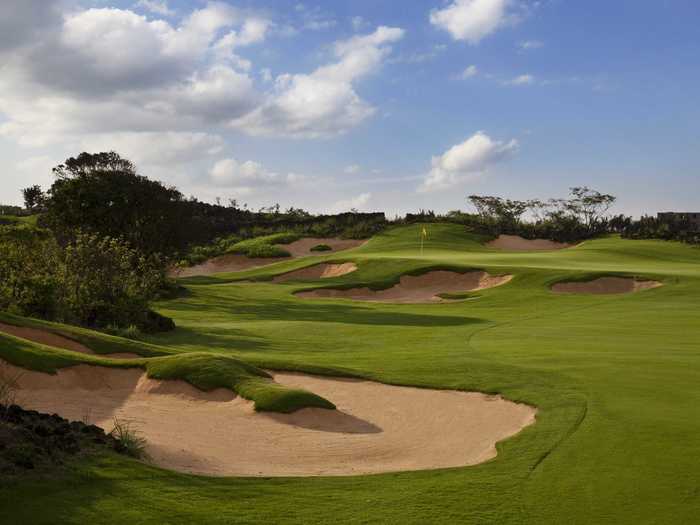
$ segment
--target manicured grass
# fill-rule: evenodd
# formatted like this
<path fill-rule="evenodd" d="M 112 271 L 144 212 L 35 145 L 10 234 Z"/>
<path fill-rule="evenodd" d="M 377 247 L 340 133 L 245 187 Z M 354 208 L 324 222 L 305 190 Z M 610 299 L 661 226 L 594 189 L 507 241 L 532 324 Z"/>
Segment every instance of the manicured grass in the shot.
<path fill-rule="evenodd" d="M 264 371 L 230 355 L 220 355 L 204 352 L 172 353 L 153 345 L 143 345 L 150 355 L 158 355 L 161 357 L 125 359 L 111 359 L 108 354 L 104 356 L 84 354 L 47 346 L 11 336 L 0 332 L 0 358 L 17 366 L 46 373 L 55 373 L 58 369 L 79 364 L 88 364 L 119 368 L 141 367 L 145 369 L 149 377 L 164 380 L 183 380 L 204 391 L 208 391 L 218 388 L 227 388 L 241 396 L 254 402 L 255 409 L 261 411 L 292 412 L 301 408 L 314 407 L 334 409 L 334 405 L 325 399 L 305 390 L 286 387 L 273 382 L 271 376 Z M 25 319 L 2 314 L 0 318 L 3 322 L 12 322 L 16 325 L 47 329 L 55 333 L 79 340 L 93 349 L 99 347 L 110 352 L 130 352 L 141 348 L 140 343 L 79 328 L 29 319 Z"/>
<path fill-rule="evenodd" d="M 504 252 L 483 247 L 482 240 L 453 225 L 427 225 L 429 237 L 421 256 L 419 249 L 420 224 L 388 230 L 356 250 L 308 260 L 287 261 L 241 273 L 185 281 L 190 293 L 185 297 L 160 303 L 157 310 L 175 319 L 179 329 L 149 339 L 158 349 L 233 357 L 258 367 L 351 375 L 397 384 L 491 392 L 538 406 L 537 423 L 498 446 L 498 458 L 474 467 L 361 477 L 265 479 L 203 478 L 162 471 L 125 458 L 107 456 L 76 464 L 50 479 L 28 478 L 0 491 L 0 521 L 10 523 L 267 523 L 555 523 L 582 524 L 695 523 L 699 512 L 698 479 L 700 468 L 700 342 L 700 250 L 679 243 L 623 240 L 613 236 L 586 242 L 572 249 L 549 252 Z M 435 268 L 485 270 L 492 274 L 514 274 L 512 282 L 479 292 L 476 299 L 438 304 L 398 305 L 341 300 L 299 300 L 292 293 L 312 286 L 308 283 L 275 284 L 261 280 L 311 263 L 354 261 L 359 270 L 338 278 L 324 279 L 321 286 L 385 286 L 403 275 Z M 613 296 L 557 295 L 548 290 L 553 282 L 605 275 L 626 275 L 660 280 L 665 286 L 633 294 Z"/>

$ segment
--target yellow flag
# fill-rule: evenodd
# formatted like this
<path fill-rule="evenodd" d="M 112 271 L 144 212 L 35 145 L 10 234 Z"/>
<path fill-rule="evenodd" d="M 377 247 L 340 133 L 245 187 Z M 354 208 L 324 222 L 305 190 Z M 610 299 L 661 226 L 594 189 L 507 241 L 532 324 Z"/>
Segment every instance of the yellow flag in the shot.
<path fill-rule="evenodd" d="M 423 238 L 427 238 L 427 231 L 425 227 L 423 227 L 422 230 L 421 234 Z"/>

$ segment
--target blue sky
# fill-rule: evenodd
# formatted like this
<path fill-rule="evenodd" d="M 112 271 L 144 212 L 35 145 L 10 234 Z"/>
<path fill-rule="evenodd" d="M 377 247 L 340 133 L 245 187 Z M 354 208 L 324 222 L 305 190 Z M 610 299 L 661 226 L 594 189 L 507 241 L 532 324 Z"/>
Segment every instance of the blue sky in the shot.
<path fill-rule="evenodd" d="M 618 211 L 636 215 L 667 209 L 700 209 L 700 67 L 700 5 L 697 1 L 435 0 L 404 2 L 374 0 L 345 2 L 144 0 L 138 1 L 8 0 L 0 6 L 0 151 L 4 161 L 0 202 L 18 202 L 20 188 L 32 183 L 51 184 L 50 167 L 82 150 L 114 149 L 136 161 L 142 172 L 206 200 L 236 198 L 255 207 L 276 203 L 318 211 L 379 210 L 394 214 L 424 208 L 442 211 L 466 207 L 465 196 L 472 193 L 497 194 L 513 198 L 561 196 L 573 185 L 587 185 L 619 195 Z"/>

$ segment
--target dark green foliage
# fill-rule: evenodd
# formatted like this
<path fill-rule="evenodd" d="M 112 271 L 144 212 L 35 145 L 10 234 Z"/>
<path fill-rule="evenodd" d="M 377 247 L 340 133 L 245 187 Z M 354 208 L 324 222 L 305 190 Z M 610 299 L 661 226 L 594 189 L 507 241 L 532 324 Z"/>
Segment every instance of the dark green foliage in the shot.
<path fill-rule="evenodd" d="M 22 190 L 23 198 L 24 198 L 25 208 L 30 211 L 33 211 L 43 206 L 45 202 L 46 197 L 43 192 L 39 185 L 33 185 L 35 186 L 28 187 Z"/>
<path fill-rule="evenodd" d="M 134 164 L 113 152 L 95 154 L 83 153 L 74 158 L 70 158 L 53 170 L 57 179 L 50 189 L 43 221 L 62 240 L 71 239 L 77 231 L 84 231 L 104 237 L 121 238 L 142 253 L 169 253 L 175 248 L 186 244 L 183 226 L 191 218 L 184 214 L 183 195 L 177 190 L 137 174 Z"/>
<path fill-rule="evenodd" d="M 331 251 L 332 250 L 331 246 L 330 246 L 326 244 L 319 244 L 310 248 L 310 251 L 315 252 Z"/>
<path fill-rule="evenodd" d="M 245 240 L 237 243 L 228 250 L 232 253 L 242 254 L 252 258 L 281 257 L 289 257 L 290 253 L 276 245 L 279 244 L 288 244 L 299 239 L 299 235 L 287 232 L 283 232 Z"/>
<path fill-rule="evenodd" d="M 644 216 L 637 221 L 629 220 L 621 227 L 621 233 L 623 237 L 633 239 L 653 239 L 676 240 L 692 244 L 700 244 L 700 232 L 687 221 L 682 219 L 664 220 L 656 217 Z"/>
<path fill-rule="evenodd" d="M 106 237 L 100 238 L 93 234 L 78 234 L 62 249 L 47 231 L 27 228 L 7 228 L 0 231 L 0 246 L 3 256 L 0 260 L 0 307 L 19 314 L 101 328 L 110 326 L 125 327 L 135 325 L 146 331 L 168 330 L 174 327 L 172 321 L 149 310 L 149 301 L 153 299 L 165 280 L 163 262 L 156 256 L 142 256 L 123 241 Z"/>

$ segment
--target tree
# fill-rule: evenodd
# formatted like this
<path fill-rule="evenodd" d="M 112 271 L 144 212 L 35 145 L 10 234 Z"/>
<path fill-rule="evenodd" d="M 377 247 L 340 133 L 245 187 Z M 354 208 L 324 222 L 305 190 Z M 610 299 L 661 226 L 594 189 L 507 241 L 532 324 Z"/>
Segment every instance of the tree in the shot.
<path fill-rule="evenodd" d="M 69 241 L 78 230 L 96 234 L 102 237 L 121 238 L 142 253 L 170 253 L 185 246 L 188 222 L 191 218 L 187 211 L 182 194 L 176 189 L 137 174 L 134 164 L 112 151 L 95 154 L 83 153 L 66 161 L 53 169 L 56 179 L 50 190 L 46 205 L 47 210 L 45 221 L 63 243 Z"/>
<path fill-rule="evenodd" d="M 470 195 L 468 198 L 475 207 L 480 215 L 485 218 L 491 219 L 497 222 L 502 226 L 514 226 L 518 224 L 522 215 L 531 205 L 529 201 L 524 201 L 505 199 L 499 197 L 489 196 Z"/>
<path fill-rule="evenodd" d="M 43 191 L 39 185 L 33 185 L 22 190 L 25 206 L 27 210 L 33 211 L 38 208 L 44 203 L 45 197 Z"/>
<path fill-rule="evenodd" d="M 609 194 L 604 194 L 586 187 L 587 186 L 570 188 L 570 198 L 563 202 L 563 206 L 568 212 L 577 217 L 585 225 L 588 230 L 592 232 L 608 211 L 616 201 L 616 197 Z"/>

